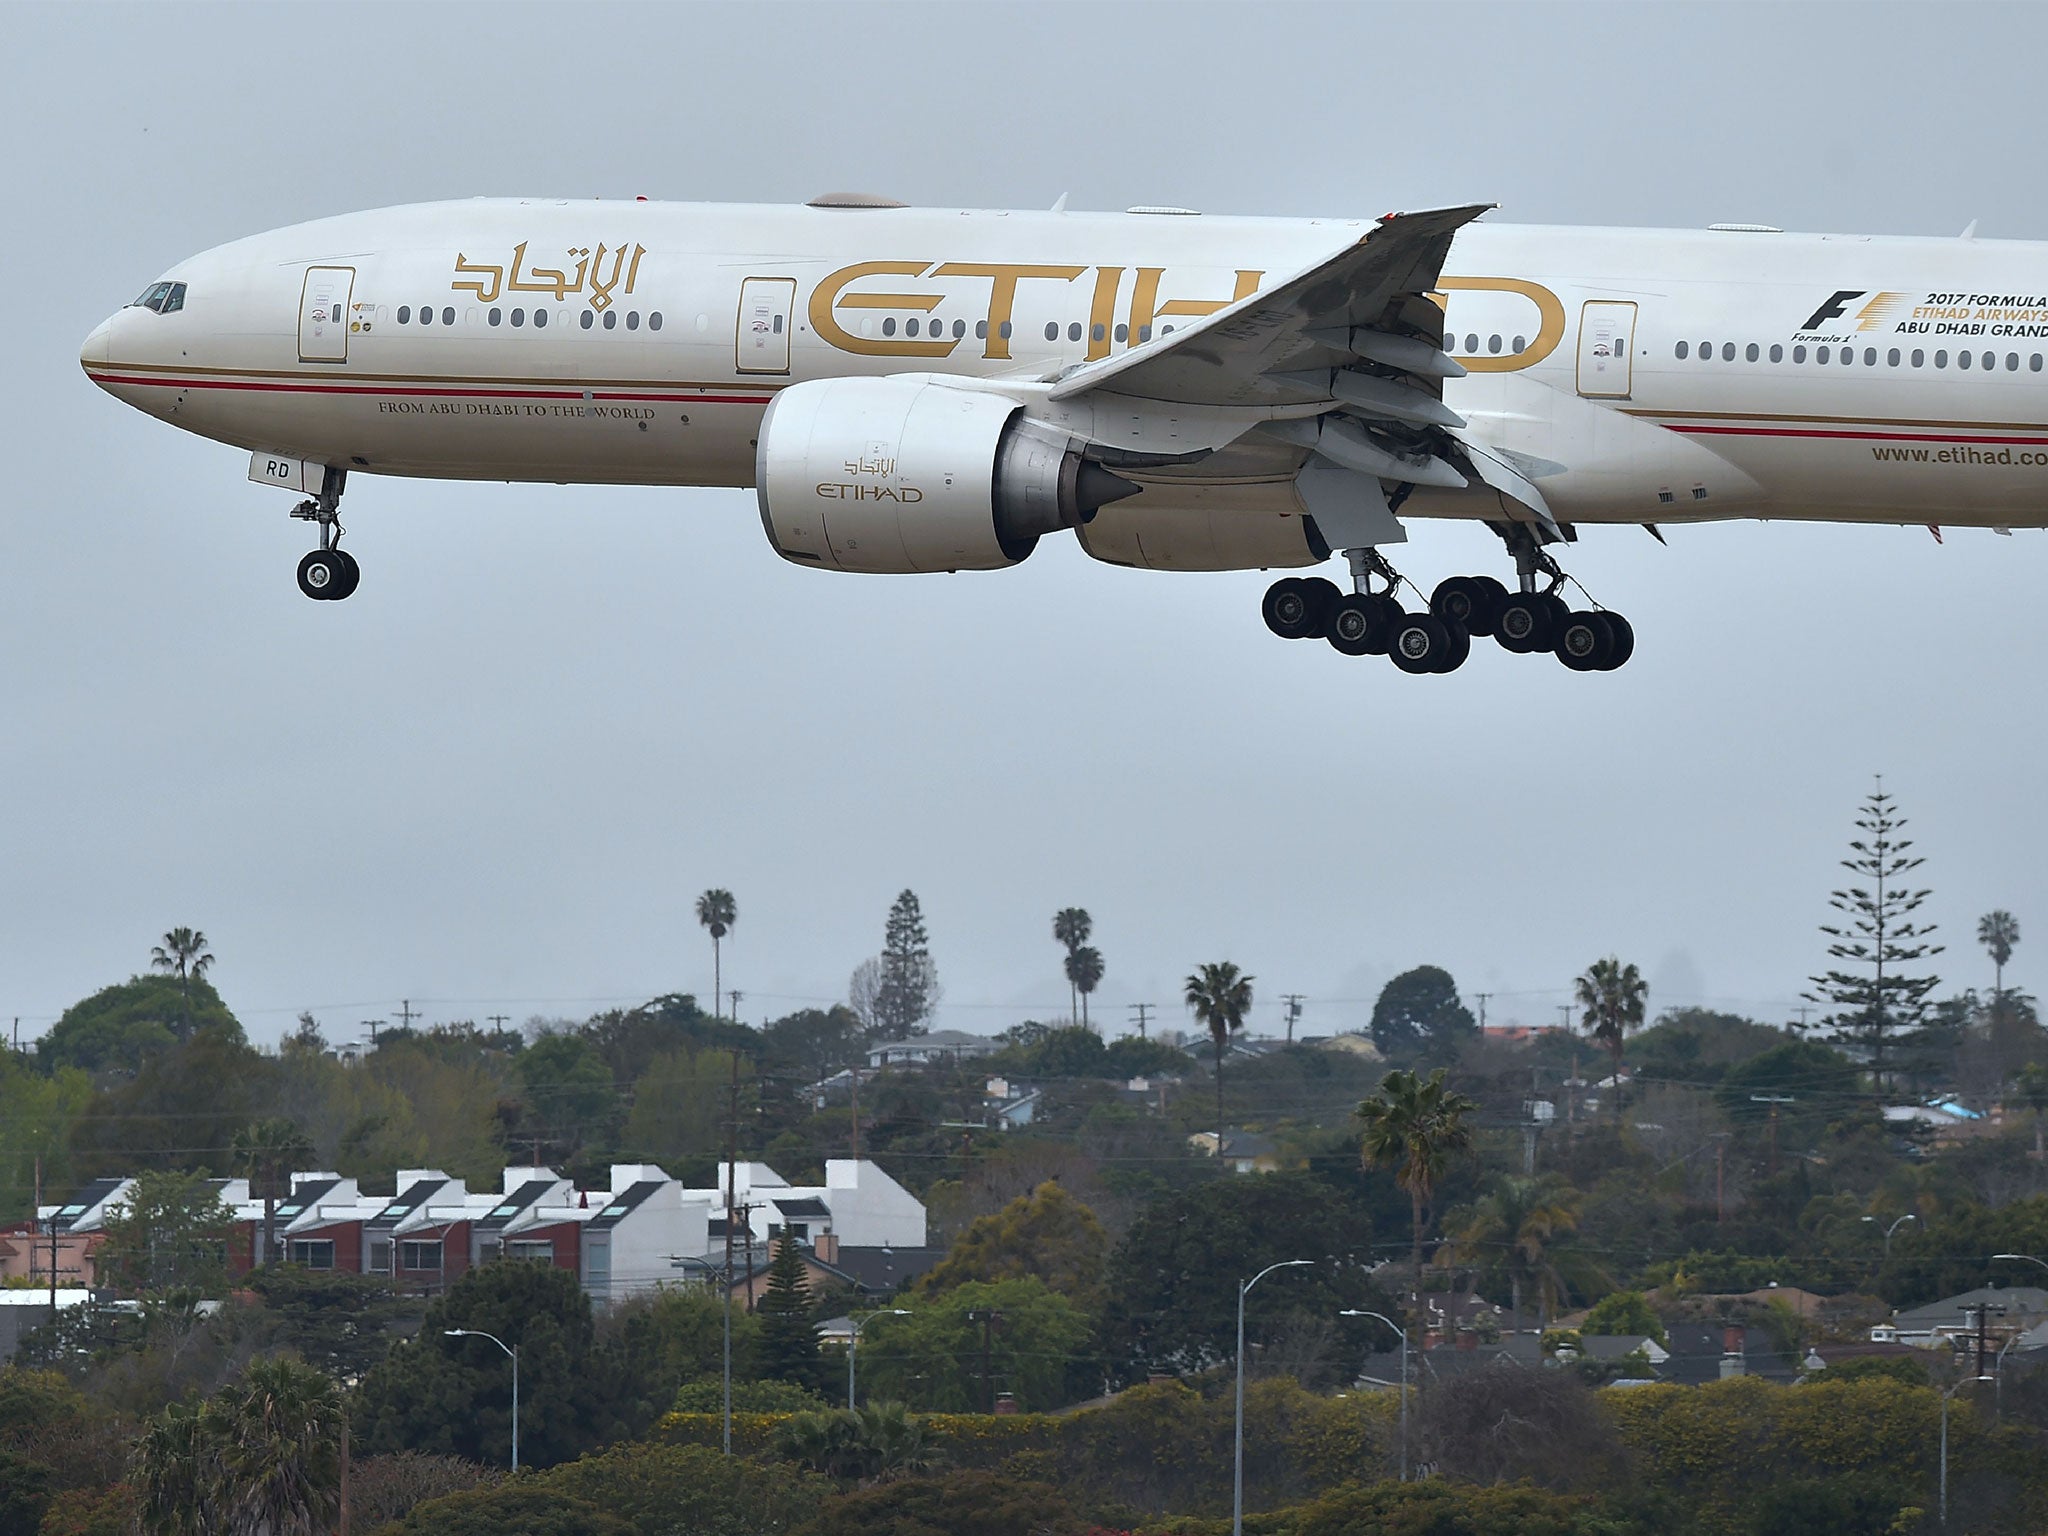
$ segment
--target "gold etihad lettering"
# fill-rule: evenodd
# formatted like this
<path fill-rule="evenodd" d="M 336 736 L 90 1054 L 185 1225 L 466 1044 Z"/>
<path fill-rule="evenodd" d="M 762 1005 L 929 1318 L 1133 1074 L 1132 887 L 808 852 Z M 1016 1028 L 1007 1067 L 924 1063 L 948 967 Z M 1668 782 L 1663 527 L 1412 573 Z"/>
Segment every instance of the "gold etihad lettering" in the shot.
<path fill-rule="evenodd" d="M 979 262 L 878 261 L 861 263 L 829 273 L 811 292 L 808 308 L 811 327 L 821 339 L 840 350 L 865 356 L 947 358 L 967 338 L 855 335 L 841 319 L 841 311 L 908 310 L 928 314 L 954 296 L 946 291 L 889 292 L 850 288 L 865 278 L 984 279 L 990 284 L 986 305 L 977 327 L 984 360 L 1010 360 L 1013 322 L 1020 282 L 1043 281 L 1072 285 L 1093 270 L 1095 277 L 1090 292 L 1087 359 L 1105 357 L 1111 352 L 1117 302 L 1127 268 L 1116 266 Z M 1206 316 L 1256 293 L 1266 273 L 1260 270 L 1235 270 L 1233 295 L 1228 298 L 1158 298 L 1166 268 L 1137 267 L 1126 315 L 1128 337 L 1134 342 L 1148 339 L 1156 318 Z"/>
<path fill-rule="evenodd" d="M 573 275 L 566 262 L 562 267 L 527 267 L 528 241 L 514 246 L 509 264 L 472 263 L 464 253 L 457 254 L 451 291 L 474 293 L 481 303 L 494 303 L 507 293 L 549 294 L 559 303 L 587 293 L 591 309 L 602 312 L 615 302 L 614 295 L 627 296 L 634 293 L 640 262 L 647 253 L 642 245 L 612 248 L 601 243 L 595 248 L 566 248 L 566 256 L 574 261 Z"/>
<path fill-rule="evenodd" d="M 1565 335 L 1567 320 L 1564 305 L 1554 292 L 1537 283 L 1506 277 L 1457 277 L 1441 276 L 1436 291 L 1429 295 L 1440 311 L 1445 308 L 1447 291 L 1485 291 L 1509 293 L 1528 299 L 1538 309 L 1538 333 L 1522 353 L 1474 356 L 1446 347 L 1470 373 L 1517 371 L 1530 368 L 1553 354 Z"/>

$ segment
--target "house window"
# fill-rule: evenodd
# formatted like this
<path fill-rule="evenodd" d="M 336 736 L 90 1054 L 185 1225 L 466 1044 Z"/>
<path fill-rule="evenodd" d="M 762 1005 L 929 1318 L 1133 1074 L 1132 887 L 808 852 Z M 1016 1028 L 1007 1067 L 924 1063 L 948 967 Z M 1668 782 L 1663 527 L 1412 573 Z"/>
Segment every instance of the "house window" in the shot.
<path fill-rule="evenodd" d="M 372 1238 L 369 1244 L 369 1273 L 387 1274 L 391 1271 L 392 1244 L 389 1239 Z"/>
<path fill-rule="evenodd" d="M 593 1237 L 587 1241 L 585 1248 L 585 1280 L 588 1285 L 609 1287 L 611 1273 L 608 1237 Z"/>
<path fill-rule="evenodd" d="M 520 1240 L 506 1242 L 505 1257 L 514 1260 L 552 1264 L 554 1256 L 552 1242 L 544 1240 Z"/>
<path fill-rule="evenodd" d="M 443 1243 L 439 1240 L 426 1241 L 406 1241 L 401 1244 L 400 1261 L 402 1269 L 409 1271 L 440 1272 L 443 1267 Z"/>
<path fill-rule="evenodd" d="M 335 1265 L 335 1246 L 332 1240 L 294 1239 L 289 1244 L 289 1262 L 311 1269 L 332 1270 Z"/>

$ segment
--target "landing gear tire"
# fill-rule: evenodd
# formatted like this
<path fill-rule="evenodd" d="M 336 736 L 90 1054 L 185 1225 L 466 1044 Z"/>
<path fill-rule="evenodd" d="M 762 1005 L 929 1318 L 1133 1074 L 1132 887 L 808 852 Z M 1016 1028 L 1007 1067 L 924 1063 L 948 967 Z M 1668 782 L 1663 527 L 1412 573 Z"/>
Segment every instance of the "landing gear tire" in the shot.
<path fill-rule="evenodd" d="M 1509 595 L 1501 583 L 1489 577 L 1451 577 L 1439 583 L 1430 599 L 1430 611 L 1452 629 L 1462 631 L 1470 636 L 1488 636 L 1494 633 L 1494 626 Z"/>
<path fill-rule="evenodd" d="M 1397 603 L 1384 595 L 1357 594 L 1340 598 L 1329 611 L 1325 626 L 1325 636 L 1333 648 L 1343 654 L 1355 656 L 1387 654 L 1395 625 L 1404 617 Z"/>
<path fill-rule="evenodd" d="M 1432 613 L 1404 614 L 1392 633 L 1389 653 L 1397 668 L 1412 675 L 1449 670 L 1443 663 L 1454 654 L 1451 630 Z"/>
<path fill-rule="evenodd" d="M 1617 648 L 1616 633 L 1603 612 L 1572 612 L 1558 633 L 1555 652 L 1561 663 L 1569 669 L 1582 672 L 1608 669 Z"/>
<path fill-rule="evenodd" d="M 1472 641 L 1470 636 L 1461 629 L 1447 626 L 1450 644 L 1443 660 L 1434 670 L 1439 673 L 1449 673 L 1458 670 L 1470 656 Z"/>
<path fill-rule="evenodd" d="M 335 548 L 311 551 L 300 560 L 297 570 L 297 579 L 300 590 L 308 597 L 317 600 L 338 600 L 347 596 L 354 590 L 359 580 L 359 570 L 354 559 Z"/>
<path fill-rule="evenodd" d="M 1328 616 L 1342 595 L 1334 583 L 1322 578 L 1285 578 L 1271 585 L 1262 602 L 1262 617 L 1272 632 L 1286 639 L 1312 638 L 1323 634 Z"/>
<path fill-rule="evenodd" d="M 1635 641 L 1633 628 L 1625 618 L 1616 612 L 1608 611 L 1604 615 L 1615 637 L 1615 647 L 1613 653 L 1605 666 L 1604 670 L 1617 670 L 1629 660 L 1633 653 Z"/>
<path fill-rule="evenodd" d="M 1503 649 L 1515 654 L 1525 654 L 1550 649 L 1558 626 L 1558 617 L 1553 611 L 1550 598 L 1544 594 L 1519 594 L 1511 596 L 1501 607 L 1493 633 L 1494 637 Z"/>

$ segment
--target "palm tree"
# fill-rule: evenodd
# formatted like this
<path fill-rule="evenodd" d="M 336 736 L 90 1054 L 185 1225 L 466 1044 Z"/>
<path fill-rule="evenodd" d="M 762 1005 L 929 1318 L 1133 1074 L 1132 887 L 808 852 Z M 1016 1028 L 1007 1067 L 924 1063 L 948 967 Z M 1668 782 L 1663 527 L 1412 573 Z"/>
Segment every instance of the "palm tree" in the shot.
<path fill-rule="evenodd" d="M 1644 1023 L 1647 983 L 1633 963 L 1623 966 L 1617 957 L 1611 956 L 1597 961 L 1574 982 L 1577 1001 L 1585 1009 L 1584 1020 L 1596 1039 L 1604 1043 L 1612 1058 L 1614 1112 L 1618 1124 L 1620 1111 L 1619 1077 L 1626 1034 Z"/>
<path fill-rule="evenodd" d="M 1242 1028 L 1253 1001 L 1253 977 L 1241 974 L 1235 964 L 1227 962 L 1205 963 L 1185 979 L 1185 1001 L 1197 1020 L 1209 1029 L 1215 1050 L 1217 1129 L 1216 1155 L 1220 1165 L 1223 1155 L 1224 1118 L 1223 1109 L 1223 1058 L 1230 1036 Z"/>
<path fill-rule="evenodd" d="M 1978 939 L 1986 948 L 1995 964 L 1994 1008 L 2002 1015 L 2003 994 L 2002 973 L 2004 965 L 2009 962 L 2020 935 L 2018 922 L 2010 912 L 2000 909 L 1984 915 L 1978 924 Z"/>
<path fill-rule="evenodd" d="M 736 901 L 732 894 L 725 889 L 714 888 L 704 892 L 696 901 L 695 910 L 698 922 L 709 931 L 714 943 L 714 1017 L 721 1016 L 720 1009 L 722 982 L 721 941 L 736 923 Z"/>
<path fill-rule="evenodd" d="M 217 1502 L 220 1491 L 219 1459 L 204 1405 L 172 1403 L 150 1422 L 137 1442 L 135 1466 L 141 1501 L 141 1528 L 151 1536 L 209 1536 L 221 1526 Z"/>
<path fill-rule="evenodd" d="M 1519 1332 L 1524 1288 L 1533 1288 L 1538 1299 L 1539 1329 L 1547 1326 L 1552 1309 L 1567 1286 L 1593 1278 L 1583 1256 L 1572 1251 L 1569 1238 L 1577 1231 L 1583 1194 L 1558 1174 L 1535 1177 L 1503 1176 L 1490 1192 L 1445 1223 L 1450 1240 L 1446 1253 L 1457 1263 L 1504 1268 L 1511 1290 L 1511 1331 Z"/>
<path fill-rule="evenodd" d="M 221 1467 L 233 1529 L 273 1536 L 326 1536 L 339 1509 L 341 1438 L 347 1431 L 345 1407 L 339 1387 L 321 1372 L 283 1355 L 252 1362 L 238 1381 L 211 1400 L 205 1413 L 216 1418 L 222 1443 Z"/>
<path fill-rule="evenodd" d="M 1070 981 L 1071 1018 L 1079 1019 L 1079 988 L 1074 979 L 1074 957 L 1082 946 L 1086 944 L 1092 932 L 1092 919 L 1086 910 L 1077 906 L 1059 910 L 1053 917 L 1053 936 L 1068 952 L 1067 971 Z"/>
<path fill-rule="evenodd" d="M 1473 1134 L 1465 1118 L 1479 1109 L 1476 1102 L 1445 1087 L 1446 1069 L 1438 1068 L 1426 1081 L 1411 1071 L 1392 1071 L 1384 1078 L 1379 1096 L 1361 1103 L 1355 1113 L 1362 1124 L 1362 1159 L 1367 1166 L 1394 1165 L 1396 1181 L 1411 1197 L 1413 1267 L 1419 1291 L 1421 1267 L 1421 1239 L 1424 1205 L 1454 1154 L 1470 1149 Z"/>
<path fill-rule="evenodd" d="M 264 1201 L 262 1261 L 267 1265 L 276 1263 L 275 1218 L 277 1201 L 289 1194 L 291 1174 L 311 1166 L 317 1156 L 309 1140 L 296 1124 L 286 1119 L 273 1117 L 241 1128 L 233 1136 L 230 1151 L 234 1164 L 249 1179 L 252 1193 Z"/>
<path fill-rule="evenodd" d="M 1080 1022 L 1084 1027 L 1088 1025 L 1088 997 L 1099 984 L 1104 974 L 1105 966 L 1100 950 L 1084 945 L 1072 950 L 1065 963 L 1066 973 L 1080 1000 Z"/>
<path fill-rule="evenodd" d="M 214 957 L 207 949 L 207 940 L 203 931 L 181 926 L 164 933 L 162 945 L 153 947 L 151 963 L 153 969 L 177 975 L 183 1001 L 184 1033 L 189 1034 L 191 1030 L 190 980 L 201 978 L 214 962 Z"/>

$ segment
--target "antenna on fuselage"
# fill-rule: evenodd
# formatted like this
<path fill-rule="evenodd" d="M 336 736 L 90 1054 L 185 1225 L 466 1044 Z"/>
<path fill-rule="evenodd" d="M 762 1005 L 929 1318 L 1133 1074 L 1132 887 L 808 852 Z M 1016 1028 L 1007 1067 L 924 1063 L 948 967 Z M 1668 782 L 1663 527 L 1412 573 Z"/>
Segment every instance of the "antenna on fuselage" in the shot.
<path fill-rule="evenodd" d="M 1066 211 L 1069 194 L 1063 191 L 1049 210 L 1053 213 L 1062 213 Z"/>

